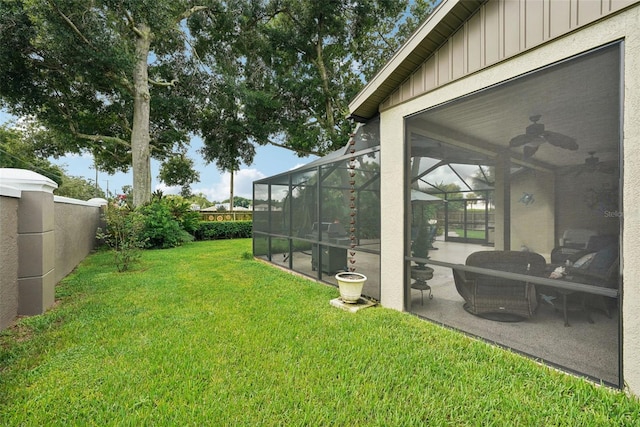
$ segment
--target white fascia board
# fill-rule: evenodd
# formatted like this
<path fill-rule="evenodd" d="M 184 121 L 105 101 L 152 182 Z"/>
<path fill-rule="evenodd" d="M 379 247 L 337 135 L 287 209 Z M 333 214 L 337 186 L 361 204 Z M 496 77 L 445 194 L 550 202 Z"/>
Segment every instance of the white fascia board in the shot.
<path fill-rule="evenodd" d="M 442 19 L 451 11 L 456 4 L 464 0 L 443 0 L 435 10 L 409 38 L 405 43 L 371 80 L 354 98 L 349 105 L 349 111 L 352 113 L 377 90 L 383 82 L 387 80 L 396 69 L 419 45 L 429 34 Z"/>

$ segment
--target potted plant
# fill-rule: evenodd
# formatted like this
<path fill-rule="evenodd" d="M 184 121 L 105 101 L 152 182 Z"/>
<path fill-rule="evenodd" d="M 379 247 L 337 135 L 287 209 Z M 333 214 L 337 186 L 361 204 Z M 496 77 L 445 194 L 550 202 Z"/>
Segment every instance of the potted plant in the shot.
<path fill-rule="evenodd" d="M 351 135 L 349 143 L 352 156 L 348 162 L 350 191 L 349 202 L 350 215 L 349 234 L 350 238 L 349 261 L 348 271 L 336 273 L 335 277 L 338 283 L 340 294 L 340 298 L 344 303 L 355 304 L 361 299 L 362 290 L 367 279 L 365 275 L 355 272 L 355 256 L 356 252 L 355 249 L 357 240 L 356 231 L 356 217 L 357 209 L 355 201 L 355 155 L 353 157 L 355 141 L 354 135 Z"/>
<path fill-rule="evenodd" d="M 337 280 L 340 293 L 340 298 L 343 302 L 351 304 L 356 303 L 360 300 L 363 287 L 367 279 L 366 275 L 352 271 L 347 271 L 345 272 L 340 272 L 335 275 L 336 280 Z"/>
<path fill-rule="evenodd" d="M 420 226 L 416 238 L 412 244 L 412 252 L 414 257 L 428 259 L 429 250 L 431 246 L 431 233 L 430 226 L 425 220 Z M 416 262 L 419 268 L 425 268 L 427 265 L 423 262 Z"/>
<path fill-rule="evenodd" d="M 428 259 L 429 250 L 432 244 L 433 235 L 431 231 L 431 225 L 425 221 L 422 221 L 416 237 L 412 244 L 412 252 L 414 257 L 419 258 Z M 420 290 L 423 296 L 423 291 L 429 291 L 429 299 L 433 298 L 430 287 L 427 283 L 427 281 L 433 278 L 434 270 L 423 262 L 416 261 L 416 265 L 411 267 L 411 277 L 414 281 L 411 285 L 412 288 Z"/>

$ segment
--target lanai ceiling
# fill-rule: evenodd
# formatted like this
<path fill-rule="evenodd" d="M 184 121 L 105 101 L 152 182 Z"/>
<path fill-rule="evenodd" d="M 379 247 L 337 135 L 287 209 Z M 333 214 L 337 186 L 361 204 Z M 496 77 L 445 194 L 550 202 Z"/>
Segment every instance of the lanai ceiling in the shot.
<path fill-rule="evenodd" d="M 620 62 L 618 48 L 612 46 L 510 81 L 418 114 L 406 122 L 413 142 L 432 147 L 439 141 L 456 145 L 478 147 L 487 154 L 509 148 L 509 141 L 514 137 L 524 133 L 527 126 L 531 124 L 530 116 L 541 115 L 539 122 L 544 124 L 546 130 L 561 133 L 575 139 L 579 147 L 575 152 L 545 143 L 541 145 L 530 161 L 553 167 L 582 164 L 590 152 L 595 152 L 600 161 L 613 161 L 618 159 L 620 92 Z M 523 148 L 511 148 L 514 158 L 522 158 Z"/>

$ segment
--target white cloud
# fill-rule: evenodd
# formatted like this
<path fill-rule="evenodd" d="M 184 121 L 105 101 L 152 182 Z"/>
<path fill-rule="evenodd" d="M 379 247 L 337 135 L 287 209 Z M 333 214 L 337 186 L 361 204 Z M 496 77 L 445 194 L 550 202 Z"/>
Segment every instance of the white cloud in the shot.
<path fill-rule="evenodd" d="M 242 169 L 234 174 L 234 195 L 250 199 L 252 198 L 253 190 L 253 181 L 261 179 L 265 177 L 263 173 L 256 169 Z M 209 201 L 220 201 L 228 199 L 230 195 L 230 174 L 226 172 L 220 175 L 222 182 L 213 182 L 209 187 L 192 186 L 192 192 L 195 194 L 202 193 Z"/>
<path fill-rule="evenodd" d="M 180 194 L 181 188 L 180 186 L 168 186 L 165 184 L 161 182 L 155 186 L 154 191 L 160 190 L 163 194 L 167 195 L 168 194 L 173 194 L 175 195 Z"/>

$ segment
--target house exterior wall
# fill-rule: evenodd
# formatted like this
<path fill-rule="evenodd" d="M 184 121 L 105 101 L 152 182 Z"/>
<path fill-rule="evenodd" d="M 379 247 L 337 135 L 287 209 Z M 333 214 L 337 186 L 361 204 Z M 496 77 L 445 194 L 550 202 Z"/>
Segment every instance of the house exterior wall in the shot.
<path fill-rule="evenodd" d="M 404 186 L 406 173 L 404 169 L 406 150 L 404 143 L 404 136 L 403 109 L 395 109 L 381 114 L 380 127 L 381 153 L 380 178 L 380 205 L 382 210 L 380 222 L 381 250 L 380 280 L 381 284 L 381 302 L 384 306 L 398 310 L 404 310 L 404 295 L 402 283 L 405 276 L 404 265 L 405 243 L 404 232 L 404 221 L 398 220 L 405 217 L 403 211 L 405 196 L 404 191 L 397 191 Z M 384 215 L 385 206 L 393 208 L 398 213 L 393 215 Z"/>
<path fill-rule="evenodd" d="M 404 82 L 380 105 L 381 109 L 389 108 L 447 84 L 457 79 L 517 55 L 618 11 L 636 2 L 636 0 L 569 0 L 565 1 L 537 0 L 489 0 L 444 43 Z"/>
<path fill-rule="evenodd" d="M 640 56 L 640 4 L 584 27 L 578 32 L 570 33 L 515 56 L 508 61 L 502 61 L 418 96 L 402 101 L 398 95 L 394 104 L 388 103 L 380 107 L 381 159 L 381 206 L 404 207 L 406 194 L 397 191 L 401 177 L 405 177 L 405 139 L 404 118 L 409 115 L 565 59 L 611 42 L 622 40 L 624 92 L 623 121 L 623 207 L 624 225 L 622 239 L 622 269 L 625 283 L 637 283 L 640 279 L 640 264 L 634 261 L 640 258 L 640 241 L 634 236 L 640 228 L 640 194 L 637 190 L 640 184 L 640 118 Z M 406 251 L 403 226 L 396 215 L 381 215 L 381 305 L 403 311 L 404 288 L 401 284 L 406 266 L 403 255 Z M 622 297 L 623 379 L 633 393 L 640 395 L 640 286 L 626 286 Z M 480 17 L 485 21 L 494 16 L 489 9 L 517 6 L 508 2 L 498 3 L 491 1 L 484 5 Z M 595 13 L 587 4 L 588 11 L 575 12 L 571 9 L 568 16 L 580 22 Z M 519 43 L 528 48 L 527 40 L 537 34 L 531 30 L 521 29 Z M 508 45 L 497 36 L 499 51 L 506 52 Z M 559 31 L 555 26 L 542 32 L 542 39 L 546 33 L 555 36 Z M 435 61 L 436 79 L 440 72 L 449 70 Z M 464 27 L 488 25 L 484 21 L 470 24 L 474 17 Z M 617 10 L 625 3 L 613 1 L 611 10 Z M 490 37 L 485 28 L 477 32 L 476 36 Z M 487 61 L 487 55 L 492 54 L 481 48 L 482 60 Z M 549 2 L 543 2 L 542 17 L 549 6 Z M 496 43 L 495 36 L 493 42 L 483 41 L 482 47 Z M 422 67 L 425 76 L 430 73 Z M 500 238 L 496 229 L 496 242 Z M 559 3 L 578 4 L 572 1 Z M 522 7 L 523 2 L 513 2 Z M 468 52 L 477 52 L 477 48 Z"/>
<path fill-rule="evenodd" d="M 520 250 L 526 248 L 531 251 L 538 253 L 550 259 L 550 249 L 554 248 L 555 210 L 555 195 L 553 174 L 540 172 L 529 169 L 510 178 L 512 198 L 519 199 L 524 193 L 533 194 L 534 202 L 530 204 L 512 203 L 510 208 L 511 216 L 510 244 L 512 250 Z M 496 228 L 500 224 L 496 223 Z"/>

